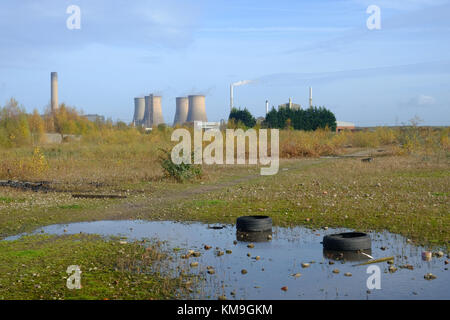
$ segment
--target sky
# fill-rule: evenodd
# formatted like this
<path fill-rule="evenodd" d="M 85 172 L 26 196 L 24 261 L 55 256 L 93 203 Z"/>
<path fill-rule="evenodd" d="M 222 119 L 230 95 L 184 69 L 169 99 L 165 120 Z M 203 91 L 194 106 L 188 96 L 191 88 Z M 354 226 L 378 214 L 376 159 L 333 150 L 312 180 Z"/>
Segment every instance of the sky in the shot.
<path fill-rule="evenodd" d="M 288 102 L 289 98 L 304 107 L 308 105 L 309 86 L 313 87 L 313 104 L 331 109 L 338 120 L 354 122 L 358 126 L 393 125 L 406 124 L 417 115 L 424 125 L 450 125 L 450 0 L 278 0 L 131 0 L 1 0 L 0 5 L 0 106 L 13 96 L 28 112 L 36 109 L 42 112 L 50 101 L 50 72 L 58 71 L 59 101 L 82 110 L 86 114 L 101 114 L 108 118 L 130 122 L 134 112 L 134 98 L 152 93 L 162 95 L 164 120 L 171 125 L 174 118 L 176 97 L 197 94 L 205 94 L 208 120 L 216 122 L 229 116 L 229 84 L 244 80 L 252 80 L 249 84 L 234 88 L 234 106 L 248 109 L 257 117 L 265 115 L 265 100 L 273 107 Z M 380 7 L 380 29 L 369 30 L 366 22 L 372 14 L 366 12 L 370 4 Z M 66 24 L 72 13 L 66 13 L 71 4 L 80 7 L 80 29 L 69 29 Z"/>

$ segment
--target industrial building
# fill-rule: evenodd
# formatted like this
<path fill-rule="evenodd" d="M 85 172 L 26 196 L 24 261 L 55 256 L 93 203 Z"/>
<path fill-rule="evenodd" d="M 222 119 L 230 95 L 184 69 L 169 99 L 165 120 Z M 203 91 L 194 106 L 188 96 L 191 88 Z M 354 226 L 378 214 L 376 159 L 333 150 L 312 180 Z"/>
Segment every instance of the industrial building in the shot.
<path fill-rule="evenodd" d="M 356 128 L 354 123 L 342 121 L 336 121 L 336 131 L 337 133 L 342 131 L 347 130 L 354 131 L 355 129 Z"/>
<path fill-rule="evenodd" d="M 295 110 L 300 110 L 302 105 L 293 103 L 291 98 L 289 98 L 289 102 L 284 104 L 279 105 L 278 108 L 279 110 L 283 108 L 285 108 Z M 267 110 L 267 107 L 266 108 Z"/>

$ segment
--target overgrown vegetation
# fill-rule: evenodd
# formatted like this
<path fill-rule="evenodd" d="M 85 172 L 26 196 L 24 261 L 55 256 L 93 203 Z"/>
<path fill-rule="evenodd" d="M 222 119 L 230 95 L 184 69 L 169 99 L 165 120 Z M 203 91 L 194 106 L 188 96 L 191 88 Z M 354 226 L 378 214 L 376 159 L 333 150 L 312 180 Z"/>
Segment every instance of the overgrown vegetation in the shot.
<path fill-rule="evenodd" d="M 174 278 L 163 274 L 154 266 L 167 258 L 156 243 L 135 242 L 123 244 L 118 241 L 107 240 L 95 235 L 78 234 L 80 235 L 56 236 L 40 235 L 26 237 L 18 241 L 0 241 L 0 299 L 40 299 L 49 300 L 72 299 L 96 299 L 100 300 L 117 299 L 174 299 L 183 294 L 183 281 L 182 277 Z M 69 265 L 78 265 L 82 271 L 81 284 L 82 288 L 78 290 L 68 290 L 66 284 L 68 275 L 66 271 Z"/>
<path fill-rule="evenodd" d="M 202 173 L 202 169 L 200 165 L 190 164 L 185 163 L 177 164 L 173 163 L 171 156 L 171 152 L 163 149 L 159 149 L 162 154 L 159 158 L 159 162 L 164 171 L 166 177 L 174 179 L 178 182 L 183 182 L 197 178 L 201 177 Z M 194 160 L 194 155 L 192 152 L 191 157 L 192 164 Z"/>

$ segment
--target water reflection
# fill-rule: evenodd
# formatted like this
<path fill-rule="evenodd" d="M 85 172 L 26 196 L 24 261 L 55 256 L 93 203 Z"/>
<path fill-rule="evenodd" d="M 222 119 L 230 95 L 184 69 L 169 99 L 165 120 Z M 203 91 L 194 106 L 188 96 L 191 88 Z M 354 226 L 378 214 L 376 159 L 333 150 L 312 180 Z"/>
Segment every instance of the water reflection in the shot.
<path fill-rule="evenodd" d="M 354 261 L 352 262 L 366 261 L 370 259 L 371 258 L 366 255 L 372 256 L 372 251 L 371 249 L 367 250 L 355 251 L 339 251 L 323 249 L 323 257 L 329 260 L 338 261 Z"/>
<path fill-rule="evenodd" d="M 267 242 L 271 240 L 272 238 L 272 230 L 268 231 L 258 232 L 246 232 L 236 231 L 236 240 L 242 242 Z"/>

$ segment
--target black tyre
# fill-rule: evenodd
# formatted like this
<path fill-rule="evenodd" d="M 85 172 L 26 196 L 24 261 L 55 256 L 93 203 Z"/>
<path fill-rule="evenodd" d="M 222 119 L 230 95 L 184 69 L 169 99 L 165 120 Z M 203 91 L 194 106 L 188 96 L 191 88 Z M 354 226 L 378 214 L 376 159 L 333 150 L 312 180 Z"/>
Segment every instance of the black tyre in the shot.
<path fill-rule="evenodd" d="M 266 216 L 244 216 L 237 218 L 236 226 L 237 230 L 237 231 L 246 232 L 259 232 L 268 231 L 272 230 L 272 220 L 270 217 Z"/>
<path fill-rule="evenodd" d="M 324 249 L 331 250 L 343 251 L 347 251 L 366 250 L 371 249 L 371 240 L 369 236 L 365 233 L 353 232 L 346 232 L 348 233 L 343 233 L 328 235 L 323 238 L 323 245 Z"/>

